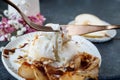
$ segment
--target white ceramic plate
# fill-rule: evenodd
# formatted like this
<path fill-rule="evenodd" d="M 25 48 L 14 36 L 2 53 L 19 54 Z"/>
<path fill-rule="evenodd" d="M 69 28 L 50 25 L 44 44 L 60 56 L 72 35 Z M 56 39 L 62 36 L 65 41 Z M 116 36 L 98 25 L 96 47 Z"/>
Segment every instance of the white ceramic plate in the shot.
<path fill-rule="evenodd" d="M 106 33 L 109 37 L 96 38 L 92 38 L 84 37 L 87 39 L 93 42 L 105 42 L 110 40 L 116 36 L 117 32 L 117 31 L 113 29 L 114 30 L 105 30 L 108 32 Z M 74 19 L 73 21 L 71 21 L 67 24 L 74 24 L 75 23 Z M 110 24 L 104 21 L 102 22 L 106 25 L 108 25 Z"/>
<path fill-rule="evenodd" d="M 73 36 L 71 40 L 76 41 L 79 43 L 80 47 L 79 48 L 81 52 L 86 52 L 99 58 L 100 60 L 100 66 L 101 64 L 101 56 L 98 50 L 92 43 L 80 36 Z M 47 34 L 43 32 L 32 32 L 34 33 L 30 33 L 17 38 L 16 40 L 8 43 L 5 48 L 8 49 L 16 48 L 17 47 L 21 44 L 25 43 L 29 40 L 32 40 L 34 37 L 34 35 L 38 34 L 36 35 Z M 22 78 L 18 75 L 17 76 L 17 71 L 12 65 L 9 59 L 10 58 L 6 58 L 2 56 L 2 61 L 5 67 L 10 74 L 19 80 L 25 80 Z M 3 56 L 3 53 L 2 54 Z"/>

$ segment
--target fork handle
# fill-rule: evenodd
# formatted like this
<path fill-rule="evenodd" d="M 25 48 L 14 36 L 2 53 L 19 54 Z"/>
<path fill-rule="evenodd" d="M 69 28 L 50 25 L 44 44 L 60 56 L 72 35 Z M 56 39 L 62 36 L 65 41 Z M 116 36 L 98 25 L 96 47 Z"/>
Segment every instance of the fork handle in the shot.
<path fill-rule="evenodd" d="M 14 4 L 9 0 L 2 0 L 5 2 L 9 4 L 15 8 L 19 13 L 21 13 L 20 9 L 18 7 L 17 8 L 15 4 Z"/>
<path fill-rule="evenodd" d="M 120 25 L 110 25 L 106 26 L 106 29 L 109 29 L 107 30 L 112 29 L 120 29 Z"/>
<path fill-rule="evenodd" d="M 101 29 L 105 30 L 114 29 L 120 29 L 120 25 L 63 25 L 61 26 L 72 27 L 77 27 L 81 26 L 86 27 L 90 27 L 93 28 L 91 27 L 95 28 L 95 27 L 101 30 Z"/>

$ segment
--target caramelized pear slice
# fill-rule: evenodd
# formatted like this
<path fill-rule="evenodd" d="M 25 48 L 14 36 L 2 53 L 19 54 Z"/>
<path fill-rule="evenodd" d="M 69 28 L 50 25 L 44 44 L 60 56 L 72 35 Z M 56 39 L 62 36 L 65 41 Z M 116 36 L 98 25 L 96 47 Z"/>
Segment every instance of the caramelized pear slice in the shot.
<path fill-rule="evenodd" d="M 33 71 L 33 68 L 32 70 L 31 65 L 26 62 L 22 63 L 22 64 L 18 70 L 18 75 L 19 75 L 24 78 L 28 80 L 34 80 L 35 78 Z"/>

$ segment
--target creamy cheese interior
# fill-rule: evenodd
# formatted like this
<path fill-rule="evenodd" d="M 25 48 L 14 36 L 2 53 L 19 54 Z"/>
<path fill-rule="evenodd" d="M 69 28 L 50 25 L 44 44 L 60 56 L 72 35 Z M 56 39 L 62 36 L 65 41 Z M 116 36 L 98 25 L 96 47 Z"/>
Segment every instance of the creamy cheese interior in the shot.
<path fill-rule="evenodd" d="M 17 68 L 21 65 L 22 64 L 17 63 L 16 65 L 15 60 L 19 59 L 18 58 L 18 56 L 24 56 L 26 55 L 28 60 L 27 61 L 30 63 L 35 60 L 39 61 L 41 57 L 49 58 L 55 60 L 57 60 L 57 57 L 59 61 L 52 64 L 51 65 L 58 67 L 58 66 L 62 66 L 73 57 L 73 55 L 77 54 L 79 50 L 78 49 L 79 46 L 73 41 L 65 35 L 63 37 L 63 34 L 59 32 L 50 32 L 52 33 L 47 33 L 43 35 L 39 36 L 40 35 L 35 35 L 33 40 L 28 42 L 27 46 L 26 46 L 22 48 L 16 49 L 15 53 L 12 55 L 10 55 L 10 62 L 12 62 L 12 65 Z M 57 27 L 54 29 L 58 29 L 61 27 L 59 26 L 54 25 Z M 29 59 L 30 59 L 32 60 L 29 61 Z M 16 67 L 17 65 L 18 67 Z"/>
<path fill-rule="evenodd" d="M 46 57 L 49 58 L 54 59 L 53 46 L 54 48 L 55 44 L 54 38 L 56 37 L 51 36 L 53 37 L 49 38 L 46 36 L 40 36 L 40 37 L 36 39 L 32 42 L 30 43 L 28 56 L 32 58 L 34 60 L 39 60 L 41 56 L 42 57 Z"/>
<path fill-rule="evenodd" d="M 55 56 L 56 52 L 55 54 L 53 50 L 54 50 L 54 46 L 56 46 L 55 35 L 53 35 L 50 40 L 49 38 L 48 38 L 44 36 L 42 36 L 35 40 L 35 42 L 30 43 L 28 56 L 34 60 L 40 60 L 41 57 L 44 57 L 56 60 Z M 79 46 L 77 46 L 75 42 L 73 41 L 69 41 L 63 45 L 60 45 L 63 43 L 59 42 L 58 45 L 59 45 L 58 48 L 58 53 L 57 53 L 59 58 L 59 62 L 52 65 L 57 66 L 61 66 L 63 65 L 72 58 L 72 56 L 78 53 L 78 50 L 77 50 Z"/>

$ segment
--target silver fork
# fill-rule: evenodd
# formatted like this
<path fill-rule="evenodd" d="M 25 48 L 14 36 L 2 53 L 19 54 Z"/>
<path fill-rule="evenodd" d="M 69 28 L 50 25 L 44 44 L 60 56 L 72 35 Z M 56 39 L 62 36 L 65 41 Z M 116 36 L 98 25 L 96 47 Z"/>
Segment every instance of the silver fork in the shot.
<path fill-rule="evenodd" d="M 41 31 L 54 32 L 58 31 L 59 30 L 54 30 L 49 26 L 42 26 L 38 24 L 33 23 L 35 22 L 30 21 L 30 20 L 18 7 L 13 3 L 9 0 L 4 0 L 4 1 L 16 9 L 22 17 L 27 24 L 31 27 L 37 30 Z"/>
<path fill-rule="evenodd" d="M 78 34 L 81 35 L 89 33 L 94 32 L 105 30 L 116 29 L 120 29 L 120 25 L 89 25 L 85 26 L 81 25 L 60 25 L 61 27 L 62 32 L 66 33 L 70 35 L 74 35 Z M 38 24 L 33 23 L 35 22 L 30 21 L 28 17 L 13 3 L 9 0 L 2 0 L 4 1 L 13 7 L 17 10 L 28 25 L 33 28 L 39 31 L 54 32 L 59 32 L 59 30 L 54 30 L 50 27 L 52 26 L 42 26 Z"/>

